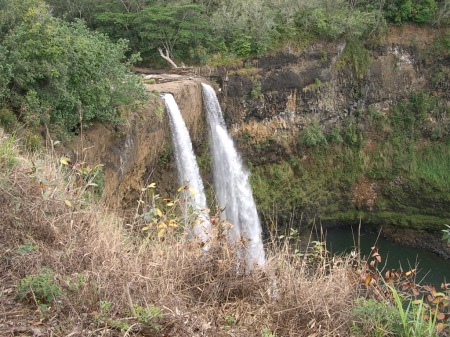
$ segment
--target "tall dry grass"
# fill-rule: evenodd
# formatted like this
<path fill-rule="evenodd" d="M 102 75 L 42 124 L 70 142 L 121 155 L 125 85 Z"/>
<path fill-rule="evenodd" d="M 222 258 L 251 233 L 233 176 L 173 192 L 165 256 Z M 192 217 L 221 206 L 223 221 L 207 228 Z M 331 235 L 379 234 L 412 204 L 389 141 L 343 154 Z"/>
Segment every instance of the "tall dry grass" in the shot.
<path fill-rule="evenodd" d="M 294 253 L 288 243 L 281 243 L 276 240 L 267 245 L 268 262 L 264 268 L 246 271 L 235 252 L 242 247 L 231 246 L 222 238 L 213 238 L 208 251 L 204 252 L 195 241 L 189 241 L 179 234 L 167 235 L 163 241 L 151 236 L 147 238 L 135 229 L 140 225 L 123 219 L 115 212 L 89 198 L 89 184 L 80 180 L 73 168 L 64 164 L 53 153 L 41 155 L 19 154 L 17 147 L 12 155 L 15 164 L 7 170 L 2 167 L 0 182 L 0 211 L 2 215 L 0 238 L 0 312 L 6 313 L 0 317 L 4 322 L 16 319 L 7 313 L 14 311 L 11 306 L 29 308 L 27 322 L 35 315 L 41 318 L 43 335 L 62 336 L 319 336 L 348 336 L 352 305 L 357 295 L 358 281 L 350 258 L 329 258 L 324 256 L 312 263 Z M 29 275 L 39 275 L 45 266 L 54 272 L 54 281 L 63 291 L 63 296 L 44 312 L 33 297 L 21 302 L 13 296 L 21 279 Z M 144 321 L 140 309 L 155 306 L 163 315 Z M 33 250 L 18 254 L 19 248 L 26 244 L 31 245 Z M 110 304 L 106 313 L 101 304 Z M 6 137 L 2 137 L 0 147 L 4 145 Z M 6 162 L 2 156 L 0 166 Z"/>

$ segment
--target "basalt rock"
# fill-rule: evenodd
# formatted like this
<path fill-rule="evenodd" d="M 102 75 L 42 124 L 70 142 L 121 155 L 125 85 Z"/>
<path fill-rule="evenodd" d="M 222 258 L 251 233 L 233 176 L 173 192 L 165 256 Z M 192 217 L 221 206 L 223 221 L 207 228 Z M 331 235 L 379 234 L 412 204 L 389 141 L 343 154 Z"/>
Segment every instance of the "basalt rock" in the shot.
<path fill-rule="evenodd" d="M 406 25 L 402 27 L 392 27 L 379 39 L 368 42 L 364 47 L 370 52 L 370 60 L 361 74 L 350 64 L 344 62 L 345 43 L 318 42 L 299 52 L 286 48 L 278 53 L 248 60 L 240 67 L 199 69 L 199 73 L 217 84 L 226 121 L 244 158 L 251 167 L 265 167 L 276 163 L 295 162 L 305 167 L 310 163 L 311 153 L 304 145 L 299 145 L 299 133 L 313 120 L 317 120 L 326 134 L 335 126 L 342 126 L 358 122 L 353 141 L 366 156 L 371 156 L 377 147 L 385 141 L 386 133 L 379 132 L 365 122 L 371 118 L 360 114 L 370 108 L 383 116 L 402 99 L 408 99 L 413 92 L 434 91 L 438 97 L 450 99 L 446 85 L 439 87 L 430 85 L 436 66 L 427 56 L 439 32 L 433 29 Z M 400 173 L 398 180 L 379 177 L 360 177 L 352 181 L 335 182 L 332 177 L 319 177 L 324 181 L 305 180 L 298 171 L 292 175 L 300 183 L 284 192 L 289 207 L 298 200 L 295 211 L 311 221 L 319 219 L 325 224 L 358 223 L 361 219 L 371 225 L 393 225 L 399 228 L 411 228 L 430 231 L 438 231 L 443 228 L 443 224 L 450 222 L 450 199 L 444 193 L 404 178 Z M 292 211 L 278 204 L 279 221 L 289 220 Z"/>
<path fill-rule="evenodd" d="M 99 164 L 103 165 L 104 177 L 104 186 L 103 197 L 111 207 L 119 206 L 123 208 L 135 207 L 142 188 L 152 182 L 157 182 L 158 193 L 165 195 L 173 194 L 178 188 L 177 183 L 176 171 L 172 157 L 170 131 L 163 101 L 158 95 L 163 92 L 172 93 L 177 101 L 193 140 L 199 142 L 205 136 L 200 132 L 203 128 L 202 101 L 200 79 L 196 78 L 179 77 L 175 78 L 171 74 L 169 82 L 147 85 L 150 100 L 136 110 L 130 113 L 126 120 L 118 127 L 97 124 L 87 129 L 72 145 L 72 161 L 81 160 L 87 162 L 91 167 Z"/>

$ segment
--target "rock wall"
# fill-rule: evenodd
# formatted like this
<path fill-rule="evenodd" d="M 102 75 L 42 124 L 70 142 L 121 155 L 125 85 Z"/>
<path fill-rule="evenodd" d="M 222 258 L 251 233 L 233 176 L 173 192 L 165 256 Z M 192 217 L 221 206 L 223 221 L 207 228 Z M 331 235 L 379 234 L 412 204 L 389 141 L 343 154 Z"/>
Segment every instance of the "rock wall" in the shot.
<path fill-rule="evenodd" d="M 151 182 L 156 182 L 158 186 L 158 192 L 163 194 L 176 192 L 177 184 L 176 169 L 171 158 L 171 139 L 168 121 L 163 101 L 158 93 L 172 93 L 176 99 L 191 135 L 195 141 L 200 137 L 199 132 L 202 128 L 202 102 L 201 83 L 200 79 L 177 78 L 179 79 L 165 83 L 147 85 L 150 100 L 129 115 L 121 126 L 115 128 L 105 125 L 97 124 L 87 129 L 71 146 L 73 159 L 87 162 L 91 167 L 99 164 L 103 164 L 104 178 L 104 188 L 103 197 L 111 207 L 119 206 L 126 208 L 135 206 L 140 194 L 140 189 Z"/>
<path fill-rule="evenodd" d="M 365 69 L 358 69 L 359 64 L 345 63 L 345 43 L 319 42 L 300 52 L 287 47 L 279 53 L 245 61 L 241 67 L 230 67 L 202 69 L 198 72 L 216 84 L 226 121 L 247 163 L 253 168 L 264 168 L 286 162 L 286 167 L 273 175 L 273 185 L 266 186 L 258 200 L 262 209 L 264 202 L 272 202 L 264 194 L 277 195 L 270 190 L 276 189 L 277 175 L 289 174 L 300 182 L 297 187 L 292 184 L 289 190 L 279 194 L 282 201 L 292 195 L 291 209 L 313 219 L 318 215 L 324 222 L 337 224 L 359 221 L 362 217 L 365 223 L 376 225 L 394 225 L 398 227 L 434 230 L 440 229 L 450 218 L 450 199 L 445 196 L 445 191 L 429 193 L 426 186 L 417 185 L 398 177 L 391 181 L 383 177 L 373 178 L 362 176 L 353 181 L 338 182 L 332 176 L 326 177 L 303 170 L 311 164 L 312 153 L 299 144 L 299 133 L 313 120 L 318 120 L 325 133 L 349 120 L 361 119 L 359 113 L 373 107 L 381 116 L 388 114 L 390 109 L 402 99 L 407 99 L 414 92 L 431 91 L 430 82 L 438 64 L 428 56 L 435 39 L 440 34 L 436 29 L 405 25 L 401 27 L 392 27 L 385 34 L 364 45 L 370 52 Z M 364 143 L 360 151 L 363 156 L 370 157 L 378 146 L 383 146 L 385 132 L 376 133 L 362 122 L 358 126 L 364 134 Z M 449 91 L 445 89 L 434 93 L 450 103 Z M 285 220 L 291 216 L 291 210 L 284 209 L 273 200 L 274 209 L 279 206 L 277 212 L 286 212 Z"/>
<path fill-rule="evenodd" d="M 357 109 L 373 106 L 381 110 L 387 110 L 394 102 L 406 97 L 412 92 L 424 89 L 429 81 L 433 64 L 428 64 L 424 57 L 424 52 L 433 42 L 433 37 L 437 35 L 437 31 L 410 26 L 392 27 L 386 34 L 370 44 L 371 58 L 369 68 L 362 74 L 356 74 L 342 63 L 342 55 L 346 45 L 342 43 L 320 42 L 310 46 L 305 51 L 299 52 L 286 48 L 280 53 L 246 61 L 242 67 L 203 69 L 200 74 L 216 82 L 220 92 L 220 97 L 228 123 L 240 129 L 264 133 L 291 133 L 288 129 L 302 128 L 310 118 L 319 118 L 323 125 L 328 126 L 340 120 Z M 262 130 L 255 130 L 256 122 Z"/>

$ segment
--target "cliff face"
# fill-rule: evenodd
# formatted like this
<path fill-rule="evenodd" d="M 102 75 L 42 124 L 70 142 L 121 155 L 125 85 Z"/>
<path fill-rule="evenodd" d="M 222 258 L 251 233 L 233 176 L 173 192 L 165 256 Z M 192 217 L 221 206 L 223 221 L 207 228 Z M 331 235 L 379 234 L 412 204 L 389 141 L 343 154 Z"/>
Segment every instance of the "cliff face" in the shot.
<path fill-rule="evenodd" d="M 73 152 L 73 157 L 81 158 L 92 166 L 102 163 L 104 174 L 104 187 L 103 196 L 110 206 L 115 207 L 120 206 L 126 208 L 135 206 L 139 196 L 141 188 L 152 182 L 156 182 L 158 186 L 158 192 L 173 193 L 177 188 L 177 183 L 176 169 L 172 159 L 170 130 L 163 100 L 159 97 L 159 93 L 172 93 L 176 99 L 191 135 L 195 141 L 199 139 L 199 132 L 202 128 L 202 101 L 200 79 L 185 79 L 181 78 L 175 81 L 157 84 L 146 85 L 151 98 L 146 104 L 130 115 L 120 128 L 115 129 L 104 125 L 96 125 L 87 129 L 72 146 Z"/>
<path fill-rule="evenodd" d="M 312 219 L 318 216 L 324 224 L 357 222 L 361 218 L 365 224 L 386 225 L 407 228 L 439 230 L 450 221 L 450 190 L 428 177 L 413 172 L 428 158 L 424 152 L 434 153 L 446 163 L 450 157 L 448 138 L 449 124 L 448 114 L 449 92 L 444 83 L 448 78 L 437 80 L 438 68 L 448 65 L 448 58 L 436 61 L 431 55 L 438 31 L 409 26 L 391 28 L 385 35 L 364 45 L 348 45 L 336 43 L 316 43 L 300 53 L 287 47 L 280 53 L 246 61 L 241 68 L 220 68 L 204 72 L 220 89 L 220 98 L 226 120 L 252 173 L 254 192 L 264 220 L 285 222 L 295 216 Z M 326 145 L 310 146 L 303 134 L 316 120 L 320 126 L 308 137 L 315 137 L 320 132 Z M 433 108 L 425 103 L 428 93 L 440 101 L 443 111 L 441 115 L 434 115 Z M 401 102 L 406 107 L 399 118 L 392 111 Z M 408 122 L 412 129 L 420 127 L 420 137 L 405 127 Z M 418 103 L 420 112 L 406 110 Z M 408 103 L 413 93 L 417 93 L 414 103 Z M 420 163 L 409 162 L 414 159 Z"/>
<path fill-rule="evenodd" d="M 449 58 L 436 62 L 428 55 L 439 32 L 406 26 L 394 28 L 378 40 L 364 46 L 348 46 L 337 43 L 317 43 L 300 52 L 288 48 L 277 54 L 245 61 L 243 67 L 198 69 L 198 73 L 216 86 L 228 126 L 250 170 L 255 199 L 263 222 L 268 223 L 319 219 L 324 224 L 344 224 L 360 222 L 368 224 L 437 231 L 450 221 L 450 196 L 447 177 L 450 160 L 448 104 L 448 71 L 441 71 L 437 80 L 438 68 L 448 69 Z M 212 186 L 207 134 L 202 109 L 201 78 L 182 78 L 172 82 L 148 85 L 152 98 L 120 128 L 114 130 L 98 125 L 87 130 L 73 146 L 74 153 L 91 165 L 104 164 L 105 183 L 104 196 L 111 206 L 135 207 L 142 187 L 156 181 L 160 195 L 169 196 L 177 190 L 178 184 L 168 121 L 159 93 L 169 92 L 174 95 L 189 129 L 206 186 Z M 409 101 L 412 93 L 432 92 L 440 100 L 437 106 L 428 94 L 415 96 L 414 104 Z M 423 163 L 435 163 L 430 175 Z M 408 238 L 420 241 L 416 233 Z M 401 102 L 405 108 L 395 108 Z M 318 142 L 314 147 L 310 141 Z"/>
<path fill-rule="evenodd" d="M 338 121 L 359 109 L 371 106 L 384 112 L 400 99 L 408 97 L 413 92 L 423 90 L 429 82 L 434 64 L 428 64 L 424 54 L 433 43 L 437 31 L 420 29 L 416 27 L 406 26 L 393 28 L 379 42 L 373 41 L 370 47 L 370 59 L 363 61 L 364 55 L 360 55 L 359 65 L 349 64 L 350 60 L 345 56 L 346 43 L 317 43 L 298 53 L 287 48 L 281 53 L 247 61 L 241 69 L 218 69 L 208 77 L 215 80 L 221 89 L 221 101 L 229 123 L 237 127 L 241 131 L 254 131 L 257 139 L 275 133 L 290 133 L 287 129 L 302 128 L 309 118 L 319 118 L 324 127 Z M 359 66 L 364 69 L 354 69 Z M 209 76 L 204 71 L 202 75 Z"/>

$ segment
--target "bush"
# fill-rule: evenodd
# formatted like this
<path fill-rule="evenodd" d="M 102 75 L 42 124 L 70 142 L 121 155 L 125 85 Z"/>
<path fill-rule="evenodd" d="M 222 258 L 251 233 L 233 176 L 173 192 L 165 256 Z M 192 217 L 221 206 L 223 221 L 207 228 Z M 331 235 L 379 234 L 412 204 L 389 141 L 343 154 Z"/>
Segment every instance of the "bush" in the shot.
<path fill-rule="evenodd" d="M 3 132 L 0 128 L 0 172 L 8 172 L 17 164 L 16 151 L 16 140 L 14 135 L 3 135 Z"/>
<path fill-rule="evenodd" d="M 25 144 L 26 149 L 31 152 L 35 152 L 42 148 L 42 140 L 40 136 L 31 132 L 27 130 L 23 136 L 23 137 Z"/>
<path fill-rule="evenodd" d="M 400 326 L 398 325 L 400 320 L 395 310 L 390 306 L 385 303 L 372 299 L 358 298 L 355 303 L 355 307 L 353 310 L 353 325 L 350 330 L 357 336 L 368 336 L 381 337 L 385 336 L 385 332 L 388 331 L 398 330 Z"/>
<path fill-rule="evenodd" d="M 339 0 L 337 1 L 329 1 L 328 3 L 318 2 L 306 6 L 298 11 L 295 17 L 295 25 L 300 30 L 313 32 L 317 37 L 333 40 L 341 38 L 360 38 L 366 36 L 375 30 L 386 25 L 378 9 L 357 8 L 350 6 L 347 1 Z"/>
<path fill-rule="evenodd" d="M 440 98 L 426 92 L 417 92 L 411 94 L 408 100 L 403 100 L 393 107 L 390 118 L 393 129 L 396 131 L 397 135 L 405 136 L 411 139 L 421 136 L 437 139 L 441 138 L 445 136 L 443 130 L 439 130 L 439 128 L 444 127 L 448 122 L 445 117 L 447 114 L 447 107 L 438 99 Z M 434 118 L 439 124 L 436 123 L 429 125 L 428 117 Z"/>
<path fill-rule="evenodd" d="M 261 83 L 260 81 L 255 81 L 254 80 L 253 85 L 251 92 L 251 97 L 255 100 L 259 99 L 260 98 L 262 94 L 262 90 Z"/>
<path fill-rule="evenodd" d="M 352 147 L 357 147 L 363 144 L 363 135 L 359 129 L 358 124 L 357 122 L 350 120 L 345 123 L 344 127 L 344 131 L 343 139 L 346 144 Z"/>
<path fill-rule="evenodd" d="M 4 130 L 11 133 L 12 132 L 16 129 L 17 125 L 17 119 L 15 115 L 10 109 L 6 108 L 0 108 L 0 126 L 4 128 Z"/>
<path fill-rule="evenodd" d="M 321 126 L 317 120 L 313 120 L 306 128 L 301 131 L 299 138 L 299 142 L 300 144 L 312 147 L 318 146 L 322 146 L 327 144 L 327 140 L 324 134 Z"/>
<path fill-rule="evenodd" d="M 338 66 L 346 66 L 352 70 L 356 75 L 360 76 L 364 75 L 367 71 L 371 63 L 371 55 L 369 51 L 364 46 L 361 40 L 354 39 L 347 43 L 346 47 L 339 61 Z"/>
<path fill-rule="evenodd" d="M 339 144 L 343 143 L 343 139 L 341 135 L 341 130 L 339 126 L 336 126 L 332 128 L 327 136 L 327 138 L 330 143 L 334 143 Z"/>
<path fill-rule="evenodd" d="M 119 117 L 118 107 L 132 104 L 136 100 L 144 97 L 144 89 L 137 77 L 129 73 L 127 69 L 137 59 L 134 55 L 127 61 L 125 57 L 127 50 L 127 42 L 123 40 L 113 44 L 107 36 L 91 31 L 80 21 L 69 23 L 53 18 L 44 2 L 23 2 L 14 0 L 0 3 L 0 10 L 7 12 L 16 20 L 10 20 L 8 27 L 0 31 L 0 38 L 2 45 L 0 52 L 0 69 L 10 69 L 12 76 L 0 78 L 0 89 L 5 103 L 22 116 L 23 121 L 30 127 L 35 128 L 45 125 L 57 132 L 68 134 L 76 133 L 81 123 L 85 125 L 95 121 L 117 121 Z M 11 88 L 7 92 L 1 88 Z"/>
<path fill-rule="evenodd" d="M 17 296 L 21 299 L 34 300 L 37 305 L 43 304 L 48 305 L 52 304 L 55 301 L 59 300 L 63 294 L 63 291 L 55 281 L 55 276 L 53 271 L 49 268 L 45 268 L 40 274 L 36 275 L 29 275 L 22 279 L 19 284 L 17 290 Z"/>
<path fill-rule="evenodd" d="M 438 7 L 435 0 L 389 0 L 385 5 L 385 14 L 387 19 L 395 23 L 400 24 L 409 21 L 416 23 L 431 23 L 432 20 L 435 19 L 438 11 Z"/>

